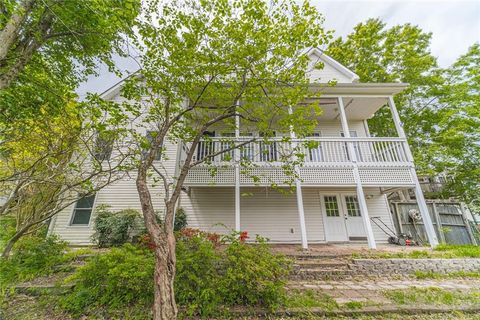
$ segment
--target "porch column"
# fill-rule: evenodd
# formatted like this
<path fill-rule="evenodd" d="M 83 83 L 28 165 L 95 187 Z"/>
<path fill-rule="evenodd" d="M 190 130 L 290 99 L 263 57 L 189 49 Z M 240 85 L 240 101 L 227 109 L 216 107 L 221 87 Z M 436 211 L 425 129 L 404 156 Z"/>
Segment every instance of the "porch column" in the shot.
<path fill-rule="evenodd" d="M 360 208 L 360 210 L 367 236 L 368 245 L 370 249 L 376 249 L 376 244 L 371 223 L 369 216 L 368 209 L 362 184 L 359 173 L 356 154 L 351 142 L 346 142 L 347 149 L 352 161 L 353 165 L 353 169 L 354 177 L 356 185 L 357 196 Z M 343 97 L 338 97 L 338 103 L 341 123 L 345 138 L 350 138 L 350 133 L 347 120 L 344 106 L 343 101 Z"/>
<path fill-rule="evenodd" d="M 240 219 L 240 163 L 239 165 L 240 157 L 240 151 L 238 148 L 234 148 L 234 159 L 235 163 L 234 167 L 235 185 L 235 231 L 240 232 L 241 228 Z M 238 115 L 236 115 L 235 120 L 235 143 L 237 143 L 240 136 L 240 119 Z M 237 107 L 239 103 L 237 100 Z"/>
<path fill-rule="evenodd" d="M 308 249 L 308 243 L 306 229 L 306 225 L 305 221 L 304 212 L 303 198 L 300 179 L 298 178 L 300 173 L 299 169 L 296 164 L 294 169 L 297 176 L 295 179 L 297 206 L 298 210 L 300 227 L 302 246 L 303 249 Z M 296 140 L 296 135 L 291 126 L 290 128 L 290 136 L 292 140 Z M 290 115 L 292 113 L 292 109 L 290 105 L 288 110 Z M 292 144 L 295 148 L 297 143 L 294 141 L 292 141 Z"/>
<path fill-rule="evenodd" d="M 415 169 L 413 156 L 411 150 L 407 141 L 406 135 L 403 129 L 401 121 L 392 96 L 390 96 L 388 100 L 388 104 L 391 112 L 398 135 L 400 138 L 405 139 L 404 146 L 407 157 L 410 163 L 410 169 L 411 175 L 415 185 L 415 188 L 414 188 L 418 206 L 421 214 L 430 245 L 434 249 L 439 243 L 431 218 L 429 212 Z"/>

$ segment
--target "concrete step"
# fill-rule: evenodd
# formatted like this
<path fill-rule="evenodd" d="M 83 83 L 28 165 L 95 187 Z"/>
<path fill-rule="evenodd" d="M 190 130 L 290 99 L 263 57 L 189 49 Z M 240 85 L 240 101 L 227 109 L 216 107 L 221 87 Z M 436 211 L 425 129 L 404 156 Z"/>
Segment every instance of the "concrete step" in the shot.
<path fill-rule="evenodd" d="M 293 271 L 289 278 L 291 280 L 337 280 L 352 279 L 354 275 L 353 271 L 348 269 L 332 269 L 310 268 L 304 268 Z"/>
<path fill-rule="evenodd" d="M 344 261 L 338 260 L 329 260 L 314 259 L 310 260 L 296 260 L 294 263 L 294 268 L 298 270 L 305 269 L 314 269 L 312 268 L 319 269 L 329 270 L 336 269 L 340 269 L 344 270 L 349 268 L 348 263 Z"/>
<path fill-rule="evenodd" d="M 290 254 L 286 256 L 296 260 L 310 260 L 314 259 L 329 260 L 334 260 L 343 259 L 348 260 L 352 257 L 351 256 L 350 254 L 332 254 L 304 253 L 300 253 L 296 254 Z"/>
<path fill-rule="evenodd" d="M 62 285 L 48 284 L 20 284 L 14 287 L 15 293 L 19 293 L 34 296 L 38 296 L 46 294 L 57 295 L 61 295 L 71 291 L 75 284 Z"/>

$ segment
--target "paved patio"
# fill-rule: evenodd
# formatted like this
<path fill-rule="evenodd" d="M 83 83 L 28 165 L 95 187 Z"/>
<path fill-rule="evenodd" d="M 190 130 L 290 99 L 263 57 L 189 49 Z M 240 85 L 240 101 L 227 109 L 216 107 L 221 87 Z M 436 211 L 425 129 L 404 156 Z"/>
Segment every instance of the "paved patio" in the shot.
<path fill-rule="evenodd" d="M 374 252 L 381 253 L 409 252 L 417 250 L 431 250 L 430 247 L 424 246 L 402 246 L 387 244 L 378 245 L 376 250 L 369 249 L 367 243 L 339 243 L 335 244 L 310 244 L 308 250 L 303 250 L 300 244 L 270 244 L 271 250 L 277 252 L 289 255 L 294 255 L 307 254 L 314 255 L 337 256 L 347 256 L 356 253 L 366 253 L 374 251 Z"/>

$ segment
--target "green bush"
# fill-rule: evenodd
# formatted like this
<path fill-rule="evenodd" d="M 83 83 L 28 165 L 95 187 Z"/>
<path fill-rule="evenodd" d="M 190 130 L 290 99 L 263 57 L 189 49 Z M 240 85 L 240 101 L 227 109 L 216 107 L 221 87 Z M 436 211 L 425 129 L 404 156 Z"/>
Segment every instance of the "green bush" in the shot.
<path fill-rule="evenodd" d="M 4 215 L 6 216 L 0 216 L 0 249 L 2 252 L 7 242 L 12 238 L 16 231 L 15 228 L 16 221 L 14 216 Z"/>
<path fill-rule="evenodd" d="M 187 315 L 199 314 L 208 316 L 217 312 L 222 302 L 222 298 L 217 290 L 221 257 L 219 252 L 215 250 L 215 244 L 203 233 L 190 233 L 186 232 L 178 239 L 176 252 L 177 258 L 177 265 L 175 283 L 176 300 L 179 305 L 185 306 Z"/>
<path fill-rule="evenodd" d="M 133 237 L 135 234 L 137 222 L 140 217 L 138 211 L 131 209 L 122 210 L 117 212 L 111 212 L 107 206 L 99 206 L 97 210 L 97 214 L 94 221 L 94 232 L 92 239 L 101 247 L 121 246 L 125 243 L 132 241 Z"/>
<path fill-rule="evenodd" d="M 265 239 L 257 238 L 258 243 L 252 245 L 244 243 L 246 234 L 235 233 L 225 238 L 230 243 L 223 248 L 219 246 L 218 235 L 203 232 L 193 229 L 184 229 L 177 236 L 177 271 L 175 281 L 176 300 L 182 313 L 188 316 L 209 317 L 219 315 L 226 307 L 241 305 L 274 308 L 282 302 L 285 296 L 284 286 L 286 277 L 290 269 L 290 263 L 285 257 L 273 254 L 269 250 Z M 76 282 L 74 291 L 62 300 L 62 306 L 77 316 L 89 308 L 105 307 L 112 311 L 121 308 L 141 305 L 148 309 L 152 302 L 153 290 L 154 255 L 147 240 L 143 246 L 127 244 L 91 259 L 69 280 Z"/>
<path fill-rule="evenodd" d="M 68 261 L 69 257 L 64 254 L 67 248 L 67 243 L 54 236 L 50 236 L 45 238 L 31 236 L 21 239 L 15 244 L 11 256 L 7 259 L 0 259 L 0 274 L 1 286 L 14 282 L 29 280 L 37 276 L 53 274 L 56 270 L 55 267 Z"/>
<path fill-rule="evenodd" d="M 291 264 L 289 260 L 282 255 L 274 254 L 270 251 L 265 238 L 257 236 L 255 245 L 245 244 L 243 240 L 246 235 L 243 233 L 235 233 L 227 237 L 230 245 L 225 249 L 222 270 L 222 276 L 220 280 L 220 287 L 219 289 L 226 305 L 232 305 L 262 306 L 272 309 L 282 303 L 285 297 L 285 281 L 291 269 Z"/>
<path fill-rule="evenodd" d="M 115 309 L 135 303 L 149 307 L 153 300 L 153 276 L 154 264 L 153 253 L 146 249 L 129 244 L 126 244 L 119 248 L 114 248 L 106 254 L 97 255 L 92 258 L 72 276 L 66 282 L 76 282 L 74 291 L 63 299 L 61 305 L 67 310 L 75 314 L 79 314 L 89 307 L 104 306 Z"/>

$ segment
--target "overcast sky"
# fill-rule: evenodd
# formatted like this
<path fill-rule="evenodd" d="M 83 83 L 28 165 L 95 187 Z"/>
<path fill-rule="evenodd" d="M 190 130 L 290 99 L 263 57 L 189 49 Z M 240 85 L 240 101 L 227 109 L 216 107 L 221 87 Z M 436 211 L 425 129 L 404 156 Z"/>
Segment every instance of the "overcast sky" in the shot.
<path fill-rule="evenodd" d="M 335 30 L 335 36 L 344 36 L 350 33 L 355 25 L 370 18 L 379 18 L 387 23 L 388 27 L 409 22 L 418 26 L 426 32 L 432 32 L 431 51 L 438 59 L 440 65 L 445 67 L 451 64 L 475 42 L 480 42 L 480 0 L 365 0 L 310 0 L 325 16 L 325 28 Z M 81 97 L 87 92 L 102 92 L 120 80 L 115 75 L 108 73 L 105 67 L 100 67 L 100 77 L 92 77 L 77 90 Z M 135 62 L 126 59 L 116 59 L 120 69 L 131 72 L 137 70 Z"/>

